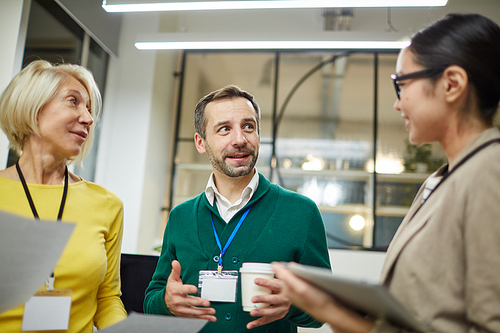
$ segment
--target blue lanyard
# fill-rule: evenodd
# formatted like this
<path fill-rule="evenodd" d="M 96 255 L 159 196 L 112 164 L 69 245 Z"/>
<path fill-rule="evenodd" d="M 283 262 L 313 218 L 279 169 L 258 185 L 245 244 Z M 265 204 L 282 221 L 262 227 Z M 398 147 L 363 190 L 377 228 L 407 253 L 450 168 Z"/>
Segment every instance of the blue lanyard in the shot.
<path fill-rule="evenodd" d="M 227 241 L 224 247 L 225 248 L 222 248 L 220 240 L 216 231 L 215 226 L 213 220 L 213 216 L 211 212 L 211 220 L 215 238 L 220 251 L 219 259 L 218 264 L 218 274 L 222 274 L 222 256 L 223 256 L 230 245 L 237 232 L 248 214 L 252 206 L 253 205 L 250 205 L 241 217 L 238 223 Z"/>

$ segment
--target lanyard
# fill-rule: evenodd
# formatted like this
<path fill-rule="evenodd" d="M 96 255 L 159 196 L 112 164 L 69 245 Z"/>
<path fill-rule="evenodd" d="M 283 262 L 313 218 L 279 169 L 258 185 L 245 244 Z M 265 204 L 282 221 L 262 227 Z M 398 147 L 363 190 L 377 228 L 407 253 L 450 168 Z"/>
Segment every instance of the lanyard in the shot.
<path fill-rule="evenodd" d="M 22 184 L 28 201 L 35 219 L 40 219 L 30 193 L 28 187 L 21 170 L 19 166 L 19 160 L 16 163 L 16 168 Z M 61 221 L 63 213 L 67 195 L 68 189 L 68 170 L 66 166 L 65 171 L 64 188 L 57 219 L 59 221 Z"/>
<path fill-rule="evenodd" d="M 30 192 L 19 165 L 19 160 L 16 163 L 16 168 L 22 184 L 28 201 L 35 219 L 40 219 L 32 198 Z M 59 221 L 61 221 L 63 213 L 67 195 L 68 189 L 68 171 L 67 166 L 65 169 L 64 188 L 60 206 L 57 219 Z M 51 275 L 47 281 L 47 290 L 54 290 L 54 281 L 55 279 L 53 271 Z"/>
<path fill-rule="evenodd" d="M 216 231 L 215 226 L 213 220 L 213 216 L 211 212 L 211 220 L 215 238 L 220 251 L 219 259 L 218 264 L 218 274 L 222 274 L 222 256 L 223 256 L 230 245 L 237 232 L 245 219 L 249 212 L 252 207 L 252 205 L 250 205 L 241 217 L 238 223 L 223 248 L 222 248 L 220 240 Z"/>
<path fill-rule="evenodd" d="M 410 219 L 409 221 L 411 221 L 429 198 L 444 181 L 449 178 L 450 175 L 466 162 L 473 156 L 488 146 L 494 143 L 500 143 L 500 139 L 495 139 L 488 141 L 479 146 L 467 155 L 450 171 L 445 174 L 442 179 L 429 194 L 425 200 L 418 208 L 414 213 Z"/>

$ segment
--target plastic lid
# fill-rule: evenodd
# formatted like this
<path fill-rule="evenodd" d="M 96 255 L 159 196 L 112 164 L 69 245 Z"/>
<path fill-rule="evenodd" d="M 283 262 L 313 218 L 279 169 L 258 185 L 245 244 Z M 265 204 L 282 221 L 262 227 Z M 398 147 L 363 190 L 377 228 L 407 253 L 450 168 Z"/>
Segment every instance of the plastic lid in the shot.
<path fill-rule="evenodd" d="M 272 269 L 272 265 L 269 263 L 257 263 L 245 262 L 247 263 L 243 263 L 242 267 L 240 268 L 240 272 L 253 273 L 269 273 L 274 274 L 274 270 Z"/>

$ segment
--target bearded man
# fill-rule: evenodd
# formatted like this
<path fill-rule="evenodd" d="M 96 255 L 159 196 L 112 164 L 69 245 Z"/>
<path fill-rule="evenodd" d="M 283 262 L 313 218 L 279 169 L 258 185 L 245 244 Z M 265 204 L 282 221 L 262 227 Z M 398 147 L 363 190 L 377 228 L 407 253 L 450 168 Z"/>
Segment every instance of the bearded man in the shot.
<path fill-rule="evenodd" d="M 319 327 L 323 324 L 292 305 L 288 298 L 281 293 L 282 281 L 275 279 L 255 279 L 257 285 L 269 289 L 272 293 L 253 297 L 253 303 L 268 303 L 268 307 L 256 308 L 248 312 L 243 311 L 241 300 L 241 283 L 238 271 L 244 262 L 269 263 L 273 261 L 293 261 L 308 265 L 330 267 L 324 224 L 317 206 L 310 199 L 271 183 L 255 169 L 260 145 L 260 108 L 252 95 L 236 86 L 227 86 L 205 96 L 197 104 L 194 117 L 195 129 L 194 142 L 199 153 L 208 155 L 213 171 L 203 193 L 175 207 L 170 213 L 165 232 L 159 262 L 145 296 L 144 309 L 146 313 L 171 315 L 180 317 L 205 319 L 209 321 L 200 332 L 246 332 L 249 328 L 254 332 L 297 332 L 297 327 Z"/>

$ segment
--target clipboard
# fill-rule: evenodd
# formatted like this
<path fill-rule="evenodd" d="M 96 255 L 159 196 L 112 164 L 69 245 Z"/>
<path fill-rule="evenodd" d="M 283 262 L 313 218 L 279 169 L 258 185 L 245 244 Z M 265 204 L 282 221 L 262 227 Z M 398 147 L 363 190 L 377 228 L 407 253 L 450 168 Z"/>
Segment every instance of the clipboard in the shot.
<path fill-rule="evenodd" d="M 360 281 L 334 276 L 330 269 L 326 268 L 303 265 L 293 262 L 284 265 L 298 276 L 329 293 L 337 299 L 354 310 L 359 311 L 376 319 L 383 319 L 399 327 L 410 329 L 417 332 L 426 332 L 427 330 L 424 324 L 420 322 L 398 301 L 391 295 L 385 286 L 378 284 Z"/>

